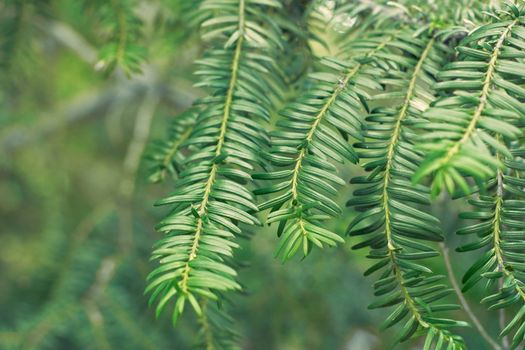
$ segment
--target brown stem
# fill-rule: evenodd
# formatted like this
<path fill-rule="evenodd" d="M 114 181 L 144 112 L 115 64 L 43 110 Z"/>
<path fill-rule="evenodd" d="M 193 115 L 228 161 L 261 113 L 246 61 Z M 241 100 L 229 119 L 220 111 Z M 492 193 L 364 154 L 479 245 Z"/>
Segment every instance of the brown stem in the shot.
<path fill-rule="evenodd" d="M 449 249 L 444 243 L 440 243 L 441 248 L 448 276 L 451 284 L 456 294 L 463 309 L 479 333 L 491 347 L 495 350 L 503 350 L 501 346 L 490 336 L 477 317 L 472 310 L 469 304 L 465 298 L 459 286 L 454 273 L 450 260 Z"/>

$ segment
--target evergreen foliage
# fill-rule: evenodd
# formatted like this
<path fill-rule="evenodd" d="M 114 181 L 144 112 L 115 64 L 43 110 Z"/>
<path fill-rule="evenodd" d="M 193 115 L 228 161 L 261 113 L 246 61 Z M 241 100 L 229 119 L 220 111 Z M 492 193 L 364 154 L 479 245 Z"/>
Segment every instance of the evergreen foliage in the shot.
<path fill-rule="evenodd" d="M 371 174 L 354 178 L 351 182 L 365 186 L 354 192 L 354 197 L 347 202 L 361 212 L 350 225 L 349 234 L 355 236 L 373 234 L 370 238 L 358 244 L 354 248 L 371 247 L 369 257 L 378 261 L 365 274 L 383 271 L 374 286 L 376 295 L 380 297 L 370 308 L 398 305 L 385 322 L 383 327 L 390 327 L 406 318 L 406 322 L 399 336 L 401 342 L 419 330 L 426 332 L 428 348 L 435 341 L 435 349 L 464 348 L 462 339 L 450 334 L 447 328 L 463 324 L 454 320 L 438 318 L 436 312 L 453 309 L 458 306 L 444 304 L 432 305 L 452 291 L 442 282 L 444 276 L 434 275 L 430 269 L 418 261 L 438 256 L 438 252 L 424 242 L 440 241 L 444 240 L 438 219 L 419 207 L 430 204 L 429 189 L 424 185 L 412 186 L 411 179 L 421 164 L 422 154 L 414 149 L 414 136 L 413 125 L 417 123 L 422 111 L 426 110 L 433 99 L 435 79 L 446 57 L 446 50 L 438 38 L 428 35 L 414 36 L 414 30 L 407 29 L 389 41 L 387 45 L 404 50 L 397 56 L 389 56 L 398 66 L 388 67 L 386 77 L 378 80 L 394 87 L 387 92 L 375 95 L 374 100 L 392 99 L 400 102 L 390 107 L 379 107 L 371 111 L 367 119 L 367 129 L 365 133 L 365 141 L 357 144 L 362 158 L 371 159 L 362 165 Z"/>
<path fill-rule="evenodd" d="M 170 213 L 156 228 L 168 235 L 155 246 L 152 257 L 161 263 L 150 275 L 147 290 L 152 292 L 150 302 L 158 301 L 157 315 L 171 298 L 176 300 L 173 315 L 174 324 L 182 313 L 187 301 L 199 316 L 206 317 L 198 299 L 218 300 L 220 292 L 242 289 L 236 280 L 237 273 L 232 262 L 233 250 L 239 246 L 236 241 L 243 234 L 239 224 L 258 225 L 259 221 L 252 213 L 257 210 L 252 193 L 246 186 L 251 183 L 251 170 L 264 165 L 258 156 L 259 150 L 265 148 L 267 141 L 264 124 L 270 121 L 270 109 L 276 96 L 281 96 L 279 73 L 272 54 L 282 48 L 278 25 L 265 12 L 282 7 L 279 2 L 266 0 L 246 0 L 236 1 L 204 0 L 200 6 L 202 11 L 209 11 L 213 14 L 202 23 L 204 41 L 214 40 L 216 44 L 209 49 L 198 63 L 200 68 L 195 73 L 202 77 L 198 85 L 211 89 L 211 93 L 196 103 L 198 110 L 194 128 L 182 146 L 188 149 L 189 154 L 183 161 L 184 168 L 175 184 L 177 190 L 168 197 L 157 202 L 158 205 L 175 204 Z"/>
<path fill-rule="evenodd" d="M 524 228 L 523 215 L 525 207 L 524 196 L 524 190 L 525 182 L 518 176 L 525 166 L 523 160 L 524 152 L 523 148 L 517 148 L 509 151 L 509 157 L 499 154 L 498 158 L 505 164 L 506 170 L 497 170 L 496 174 L 489 180 L 488 193 L 482 193 L 468 201 L 475 210 L 461 213 L 462 218 L 476 221 L 476 223 L 464 227 L 457 231 L 457 235 L 470 235 L 475 234 L 480 238 L 470 243 L 458 247 L 458 251 L 465 252 L 484 249 L 475 263 L 468 269 L 463 278 L 464 285 L 462 290 L 466 291 L 482 280 L 486 281 L 486 291 L 497 289 L 494 293 L 487 295 L 481 302 L 488 305 L 489 310 L 508 308 L 515 304 L 519 304 L 519 309 L 505 328 L 501 330 L 501 337 L 515 331 L 511 345 L 512 349 L 518 348 L 525 337 L 525 329 L 524 304 L 525 300 L 523 260 L 521 250 L 524 243 L 522 232 Z"/>
<path fill-rule="evenodd" d="M 152 142 L 144 157 L 149 160 L 151 182 L 166 182 L 174 188 L 154 205 L 166 207 L 167 214 L 155 227 L 162 236 L 153 246 L 151 258 L 155 266 L 146 278 L 145 292 L 157 318 L 167 309 L 174 327 L 190 308 L 199 327 L 194 346 L 205 349 L 241 349 L 242 337 L 228 312 L 236 306 L 231 300 L 232 292 L 246 292 L 238 276 L 245 263 L 236 252 L 257 227 L 275 224 L 278 238 L 274 254 L 284 263 L 301 254 L 304 259 L 318 248 L 343 246 L 348 235 L 353 250 L 366 249 L 370 262 L 364 274 L 377 276 L 373 284 L 374 300 L 368 309 L 389 309 L 381 329 L 395 328 L 394 345 L 410 341 L 425 350 L 468 349 L 462 330 L 472 322 L 492 349 L 523 348 L 525 340 L 525 45 L 525 5 L 522 1 L 324 0 L 163 0 L 156 3 L 157 13 L 150 17 L 140 12 L 140 1 L 130 0 L 84 2 L 79 6 L 92 15 L 99 26 L 96 70 L 118 73 L 106 79 L 145 76 L 155 55 L 145 33 L 169 33 L 171 26 L 184 26 L 188 37 L 197 33 L 203 49 L 195 63 L 196 87 L 205 92 L 170 122 L 165 139 Z M 161 97 L 149 98 L 153 91 L 147 90 L 124 164 L 122 183 L 107 207 L 100 207 L 71 244 L 64 232 L 59 203 L 53 201 L 46 184 L 33 184 L 46 200 L 47 216 L 51 223 L 45 244 L 49 257 L 32 276 L 48 299 L 30 319 L 11 314 L 6 322 L 17 331 L 9 337 L 0 335 L 0 347 L 8 349 L 53 348 L 63 338 L 77 347 L 108 349 L 122 343 L 127 348 L 169 348 L 172 340 L 136 321 L 142 312 L 122 286 L 131 281 L 134 295 L 143 287 L 132 278 L 143 268 L 145 235 L 133 243 L 134 216 L 131 201 L 149 124 Z M 7 91 L 17 72 L 17 59 L 32 46 L 21 46 L 20 39 L 40 20 L 52 18 L 47 5 L 31 1 L 7 1 L 0 6 L 0 26 L 9 36 L 0 40 L 1 86 Z M 470 239 L 455 250 L 478 255 L 462 278 L 462 291 L 458 291 L 451 266 L 444 275 L 436 266 L 449 258 L 438 250 L 454 240 L 437 214 L 436 204 L 455 200 L 464 209 L 458 217 L 470 221 L 455 232 Z M 490 310 L 500 310 L 499 342 L 486 333 L 460 293 L 474 288 L 484 281 L 482 304 Z M 351 217 L 345 217 L 339 201 L 346 188 L 352 189 L 346 204 L 352 211 Z M 108 226 L 118 233 L 111 245 L 99 229 Z M 49 273 L 45 268 L 62 259 L 68 264 Z M 346 232 L 333 222 L 349 223 Z M 344 177 L 351 171 L 350 185 Z M 148 336 L 130 337 L 129 332 Z M 63 336 L 77 329 L 73 337 Z"/>
<path fill-rule="evenodd" d="M 103 35 L 107 41 L 100 49 L 100 59 L 97 63 L 96 68 L 107 72 L 111 72 L 117 67 L 123 70 L 125 74 L 129 75 L 140 71 L 140 66 L 146 55 L 144 47 L 139 44 L 141 25 L 140 20 L 134 13 L 137 2 L 134 0 L 113 0 L 109 1 L 105 1 L 97 7 L 100 18 Z"/>
<path fill-rule="evenodd" d="M 497 152 L 509 157 L 510 152 L 502 141 L 497 139 L 497 135 L 510 141 L 515 140 L 522 136 L 522 132 L 516 124 L 525 116 L 522 101 L 525 96 L 520 85 L 515 83 L 524 75 L 522 66 L 524 30 L 521 24 L 521 9 L 509 4 L 510 12 L 495 17 L 494 22 L 475 29 L 457 46 L 458 60 L 450 63 L 439 73 L 440 82 L 435 85 L 435 89 L 447 93 L 435 101 L 430 109 L 424 113 L 424 117 L 430 121 L 421 127 L 429 133 L 421 137 L 421 149 L 427 152 L 426 159 L 414 177 L 417 182 L 424 176 L 434 172 L 433 193 L 437 194 L 442 188 L 446 188 L 450 193 L 454 193 L 456 185 L 465 193 L 469 193 L 469 186 L 463 177 L 468 176 L 480 181 L 486 180 L 504 165 L 494 156 Z"/>
<path fill-rule="evenodd" d="M 402 342 L 416 335 L 426 335 L 424 349 L 464 349 L 466 344 L 451 328 L 468 325 L 463 321 L 437 315 L 461 307 L 443 301 L 452 291 L 444 279 L 429 268 L 427 261 L 440 255 L 433 244 L 444 240 L 440 222 L 429 210 L 430 201 L 445 188 L 456 196 L 480 193 L 480 198 L 468 200 L 479 211 L 463 214 L 463 218 L 482 219 L 483 223 L 463 229 L 459 233 L 476 233 L 484 239 L 459 248 L 463 251 L 492 246 L 468 272 L 464 279 L 466 291 L 484 276 L 493 284 L 496 279 L 504 279 L 497 292 L 483 300 L 492 304 L 491 308 L 505 307 L 524 300 L 519 265 L 521 260 L 515 251 L 521 249 L 519 218 L 523 208 L 519 199 L 505 199 L 521 195 L 519 148 L 509 149 L 522 136 L 524 92 L 521 83 L 523 59 L 522 7 L 507 1 L 503 9 L 493 8 L 487 18 L 480 15 L 483 3 L 474 11 L 462 2 L 447 9 L 456 22 L 425 16 L 420 8 L 377 2 L 345 4 L 335 9 L 332 3 L 312 4 L 309 17 L 310 37 L 326 45 L 318 32 L 343 18 L 357 26 L 353 33 L 340 36 L 336 56 L 316 58 L 315 67 L 294 98 L 281 109 L 269 145 L 262 126 L 246 123 L 219 130 L 218 142 L 211 132 L 199 131 L 202 113 L 213 127 L 229 116 L 229 102 L 234 111 L 236 84 L 241 86 L 242 80 L 234 75 L 241 58 L 243 30 L 235 10 L 244 11 L 248 3 L 234 1 L 221 4 L 204 1 L 198 11 L 232 8 L 229 16 L 220 16 L 217 11 L 203 22 L 205 40 L 226 34 L 224 48 L 236 45 L 232 62 L 204 57 L 206 68 L 196 73 L 206 77 L 201 86 L 218 86 L 212 101 L 219 101 L 215 114 L 197 103 L 197 126 L 184 143 L 192 146 L 196 153 L 188 152 L 175 194 L 159 203 L 178 203 L 174 213 L 158 226 L 170 234 L 157 254 L 164 263 L 152 274 L 156 277 L 151 284 L 161 296 L 160 309 L 170 297 L 175 296 L 175 319 L 180 314 L 187 298 L 198 314 L 204 314 L 195 294 L 216 300 L 219 291 L 240 289 L 219 253 L 231 259 L 232 241 L 222 240 L 204 245 L 200 240 L 214 234 L 205 230 L 207 224 L 227 237 L 242 234 L 236 222 L 254 225 L 260 223 L 253 213 L 270 209 L 266 224 L 278 223 L 279 243 L 275 252 L 283 261 L 290 260 L 300 249 L 306 257 L 314 247 L 334 246 L 344 241 L 340 235 L 326 228 L 326 222 L 340 215 L 341 209 L 333 199 L 345 182 L 338 174 L 338 165 L 348 162 L 361 165 L 368 174 L 352 178 L 351 182 L 359 186 L 347 203 L 359 213 L 350 224 L 347 233 L 353 236 L 368 236 L 353 249 L 370 248 L 369 257 L 376 261 L 364 274 L 381 273 L 374 285 L 377 300 L 369 308 L 395 307 L 382 328 L 403 323 L 396 340 Z M 278 69 L 272 82 L 265 80 L 282 45 L 274 22 L 258 28 L 251 40 L 272 48 L 254 67 L 265 64 L 255 85 L 245 87 L 246 95 L 239 96 L 239 112 L 266 123 L 275 105 L 267 92 L 280 96 Z M 225 175 L 231 179 L 221 185 L 220 196 L 213 197 L 216 174 L 225 162 L 234 160 L 230 153 L 221 154 L 228 143 L 227 131 L 234 131 L 245 152 Z M 503 331 L 502 336 L 517 328 L 512 347 L 518 346 L 524 337 L 523 314 L 521 310 Z M 171 147 L 165 147 L 159 172 L 174 166 L 178 144 L 171 140 Z M 267 198 L 255 207 L 249 188 L 239 186 L 250 181 L 251 177 L 262 182 L 254 192 Z M 488 22 L 469 32 L 461 27 L 459 20 Z M 206 265 L 193 267 L 199 252 L 207 256 Z M 420 182 L 430 174 L 433 180 L 430 187 Z M 180 125 L 173 140 L 183 140 Z M 198 282 L 191 291 L 190 277 L 197 278 Z M 485 191 L 496 191 L 495 197 L 487 197 Z M 222 25 L 210 31 L 207 27 L 218 23 Z M 191 142 L 193 135 L 199 135 L 200 140 Z M 262 171 L 253 173 L 255 163 Z M 276 5 L 272 1 L 255 4 Z"/>

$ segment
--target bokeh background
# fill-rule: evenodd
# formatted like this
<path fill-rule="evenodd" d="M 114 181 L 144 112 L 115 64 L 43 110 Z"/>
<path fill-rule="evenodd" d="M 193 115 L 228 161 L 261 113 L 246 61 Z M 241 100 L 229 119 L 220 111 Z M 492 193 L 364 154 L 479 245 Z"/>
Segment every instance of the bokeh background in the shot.
<path fill-rule="evenodd" d="M 195 320 L 189 311 L 174 331 L 167 314 L 156 320 L 143 295 L 146 276 L 153 266 L 149 259 L 151 245 L 160 237 L 153 227 L 165 213 L 165 208 L 153 208 L 153 202 L 173 190 L 173 181 L 151 184 L 151 165 L 147 158 L 151 140 L 164 138 L 172 120 L 203 93 L 193 86 L 192 63 L 204 48 L 182 0 L 136 0 L 133 13 L 139 22 L 135 40 L 140 44 L 140 72 L 131 66 L 131 74 L 111 66 L 111 58 L 101 51 L 112 38 L 114 29 L 99 11 L 106 1 L 46 0 L 1 0 L 0 5 L 0 349 L 190 349 L 196 334 Z M 252 239 L 244 243 L 237 255 L 246 263 L 239 278 L 245 287 L 245 295 L 231 295 L 230 302 L 237 329 L 242 336 L 242 349 L 323 350 L 327 349 L 364 350 L 389 349 L 395 331 L 378 332 L 377 327 L 387 315 L 387 310 L 367 311 L 367 305 L 373 300 L 372 279 L 362 277 L 363 271 L 371 265 L 362 251 L 352 251 L 353 239 L 337 249 L 316 251 L 304 261 L 294 261 L 283 265 L 272 256 L 276 242 L 275 227 L 265 227 L 255 231 Z M 460 243 L 453 233 L 461 223 L 455 218 L 459 205 L 443 197 L 433 208 L 443 220 L 457 276 L 461 276 L 475 256 L 466 254 L 458 255 L 452 250 Z M 481 286 L 465 295 L 473 309 L 492 335 L 497 333 L 497 314 L 479 305 Z M 474 329 L 461 330 L 471 349 L 488 349 Z M 354 213 L 346 210 L 335 228 L 342 235 Z M 345 166 L 340 172 L 347 181 L 360 171 L 355 167 Z M 353 189 L 348 185 L 337 200 L 343 205 Z M 420 349 L 421 343 L 401 344 L 397 349 Z M 433 269 L 444 272 L 444 265 L 436 259 Z M 465 314 L 458 312 L 455 318 L 468 320 Z M 293 1 L 295 6 L 304 6 L 305 1 Z"/>

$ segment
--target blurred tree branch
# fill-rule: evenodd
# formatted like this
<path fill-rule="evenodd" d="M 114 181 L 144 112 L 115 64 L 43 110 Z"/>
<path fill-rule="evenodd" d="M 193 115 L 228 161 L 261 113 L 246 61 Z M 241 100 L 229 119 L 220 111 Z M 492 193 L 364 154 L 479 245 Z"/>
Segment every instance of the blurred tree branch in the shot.
<path fill-rule="evenodd" d="M 115 210 L 119 218 L 118 225 L 118 247 L 115 252 L 105 257 L 100 263 L 95 272 L 95 280 L 80 300 L 91 326 L 96 343 L 99 349 L 111 349 L 110 343 L 105 333 L 104 322 L 104 317 L 101 307 L 107 302 L 105 294 L 107 288 L 115 276 L 125 257 L 132 248 L 132 238 L 133 222 L 132 203 L 135 186 L 136 176 L 148 138 L 151 125 L 159 97 L 153 90 L 148 90 L 143 99 L 142 103 L 138 109 L 134 127 L 134 132 L 129 142 L 122 167 L 122 181 L 119 189 L 114 196 L 95 208 L 79 225 L 72 236 L 72 246 L 53 288 L 53 298 L 42 311 L 37 314 L 36 319 L 41 318 L 36 325 L 20 335 L 20 341 L 31 348 L 36 347 L 49 332 L 56 328 L 58 323 L 63 321 L 62 317 L 55 319 L 46 317 L 46 310 L 60 303 L 56 295 L 78 249 L 82 248 L 82 242 L 89 238 L 89 235 L 102 220 Z M 77 304 L 74 300 L 71 304 Z M 56 318 L 56 314 L 51 314 Z"/>
<path fill-rule="evenodd" d="M 127 103 L 134 101 L 149 92 L 159 99 L 159 103 L 179 109 L 186 109 L 191 105 L 195 97 L 199 95 L 198 90 L 192 87 L 192 83 L 182 78 L 159 78 L 154 65 L 148 64 L 143 69 L 144 74 L 130 79 L 115 79 L 115 82 L 106 88 L 87 95 L 83 93 L 64 106 L 60 106 L 56 110 L 44 113 L 40 117 L 38 122 L 31 126 L 13 126 L 0 133 L 0 153 L 7 153 L 12 152 L 23 146 L 29 145 L 50 136 L 57 131 L 87 119 L 104 116 L 106 111 L 118 100 L 123 100 Z M 58 42 L 70 49 L 81 59 L 93 67 L 97 59 L 97 51 L 79 34 L 66 24 L 37 17 L 36 23 L 38 28 L 46 32 Z"/>
<path fill-rule="evenodd" d="M 88 41 L 86 40 L 70 26 L 64 23 L 58 21 L 46 19 L 39 17 L 41 18 L 35 18 L 34 23 L 37 28 L 44 32 L 46 32 L 58 42 L 64 46 L 70 49 L 78 55 L 82 60 L 91 65 L 95 65 L 98 57 L 98 53 L 96 49 L 90 45 Z"/>
<path fill-rule="evenodd" d="M 144 95 L 145 91 L 151 90 L 160 100 L 164 104 L 181 109 L 189 108 L 195 96 L 185 88 L 180 90 L 173 88 L 171 84 L 184 86 L 190 84 L 183 80 L 176 80 L 172 83 L 146 80 L 142 79 L 137 79 L 118 84 L 97 92 L 86 97 L 84 94 L 74 99 L 73 102 L 55 111 L 43 114 L 55 117 L 54 118 L 42 117 L 35 125 L 23 127 L 15 126 L 7 129 L 0 135 L 0 152 L 12 152 L 19 148 L 36 142 L 53 134 L 57 131 L 87 119 L 104 116 L 104 111 L 112 105 L 118 97 L 129 101 L 133 101 Z"/>

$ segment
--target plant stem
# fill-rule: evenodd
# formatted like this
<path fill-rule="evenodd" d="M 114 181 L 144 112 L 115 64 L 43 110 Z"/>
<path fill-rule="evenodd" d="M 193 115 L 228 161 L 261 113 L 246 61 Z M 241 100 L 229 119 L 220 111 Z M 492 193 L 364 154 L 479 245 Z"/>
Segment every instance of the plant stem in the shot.
<path fill-rule="evenodd" d="M 501 346 L 490 336 L 479 320 L 471 309 L 469 304 L 463 295 L 456 279 L 450 260 L 449 249 L 444 243 L 440 243 L 440 248 L 441 248 L 448 276 L 451 284 L 459 300 L 459 301 L 465 312 L 479 333 L 491 347 L 495 350 L 503 350 Z"/>
<path fill-rule="evenodd" d="M 384 172 L 383 193 L 383 204 L 385 219 L 385 231 L 387 242 L 387 247 L 393 263 L 395 259 L 393 253 L 396 249 L 394 241 L 392 237 L 390 221 L 390 212 L 389 195 L 388 191 L 391 175 L 390 173 L 393 167 L 394 161 L 394 157 L 401 135 L 401 131 L 402 123 L 407 115 L 411 100 L 414 96 L 418 77 L 422 69 L 423 65 L 429 54 L 435 42 L 433 37 L 427 44 L 420 57 L 417 64 L 414 69 L 408 87 L 402 107 L 398 115 L 389 145 L 387 153 L 387 161 Z"/>
<path fill-rule="evenodd" d="M 305 141 L 295 162 L 291 183 L 292 201 L 296 201 L 299 195 L 297 187 L 298 185 L 298 179 L 301 169 L 303 161 L 307 154 L 309 146 L 319 125 L 329 110 L 332 105 L 337 99 L 342 91 L 344 91 L 351 80 L 355 75 L 359 73 L 363 65 L 359 63 L 349 71 L 345 73 L 331 95 L 326 101 L 320 111 L 318 112 L 312 125 L 306 136 Z M 388 40 L 382 41 L 376 47 L 369 51 L 365 56 L 369 58 L 372 57 L 383 49 L 387 45 L 389 41 L 393 40 L 394 36 L 388 36 Z"/>
<path fill-rule="evenodd" d="M 117 0 L 113 0 L 111 2 L 115 15 L 117 19 L 117 31 L 116 35 L 118 39 L 116 57 L 117 64 L 121 67 L 123 67 L 125 53 L 127 42 L 127 22 L 123 7 L 121 3 Z"/>
<path fill-rule="evenodd" d="M 430 39 L 418 60 L 418 62 L 412 73 L 403 104 L 397 118 L 387 152 L 387 162 L 384 173 L 383 190 L 382 198 L 385 220 L 385 231 L 388 255 L 392 265 L 393 272 L 402 294 L 402 296 L 411 314 L 423 328 L 431 328 L 432 326 L 424 320 L 408 290 L 405 286 L 402 272 L 396 261 L 396 246 L 394 241 L 390 219 L 389 185 L 391 178 L 391 171 L 393 167 L 395 152 L 401 136 L 402 123 L 407 115 L 411 100 L 414 96 L 418 77 L 427 58 L 436 40 Z"/>
<path fill-rule="evenodd" d="M 507 267 L 505 263 L 505 254 L 501 246 L 502 237 L 501 237 L 503 221 L 504 190 L 503 175 L 502 171 L 498 169 L 496 178 L 497 182 L 495 216 L 493 222 L 493 233 L 494 237 L 493 241 L 495 254 L 498 265 L 498 271 L 503 272 L 504 276 L 509 279 L 510 283 L 514 286 L 514 288 L 523 301 L 525 301 L 525 295 L 512 270 Z M 499 312 L 499 322 L 500 330 L 505 329 L 505 311 L 503 307 Z M 503 349 L 509 349 L 509 339 L 507 335 L 502 339 Z M 503 280 L 501 277 L 498 282 L 499 291 L 501 291 L 503 287 Z M 498 151 L 497 157 L 500 161 L 501 156 Z M 501 138 L 501 135 L 497 135 L 498 142 Z"/>
<path fill-rule="evenodd" d="M 298 185 L 298 179 L 301 169 L 303 161 L 307 154 L 308 149 L 318 127 L 324 117 L 341 92 L 345 89 L 350 79 L 356 75 L 361 67 L 358 63 L 354 68 L 349 71 L 341 82 L 336 88 L 317 115 L 305 139 L 305 143 L 300 152 L 295 164 L 291 184 L 292 200 L 297 200 L 299 193 L 297 189 Z"/>
<path fill-rule="evenodd" d="M 505 309 L 503 308 L 499 310 L 499 329 L 502 330 L 505 328 L 506 324 L 506 316 Z M 508 335 L 505 335 L 502 339 L 502 349 L 504 350 L 508 350 L 510 345 L 509 339 Z M 498 287 L 500 291 L 503 287 L 503 281 L 501 278 L 498 282 Z"/>
<path fill-rule="evenodd" d="M 237 85 L 239 69 L 241 58 L 241 53 L 244 42 L 245 20 L 245 0 L 239 0 L 239 19 L 238 30 L 240 34 L 236 44 L 231 67 L 231 75 L 224 106 L 223 115 L 219 133 L 215 156 L 220 156 L 226 139 L 226 134 L 228 127 L 234 95 Z M 188 283 L 191 269 L 190 262 L 196 258 L 203 229 L 203 218 L 206 214 L 211 192 L 216 179 L 219 165 L 214 163 L 211 168 L 209 176 L 204 189 L 203 199 L 197 209 L 199 216 L 196 222 L 196 228 L 190 253 L 185 265 L 179 285 L 184 293 L 188 294 Z"/>
<path fill-rule="evenodd" d="M 215 347 L 213 341 L 213 335 L 211 330 L 210 327 L 207 311 L 207 300 L 203 299 L 201 303 L 202 313 L 202 314 L 199 319 L 199 323 L 201 324 L 205 337 L 205 349 L 208 350 L 215 350 Z"/>

